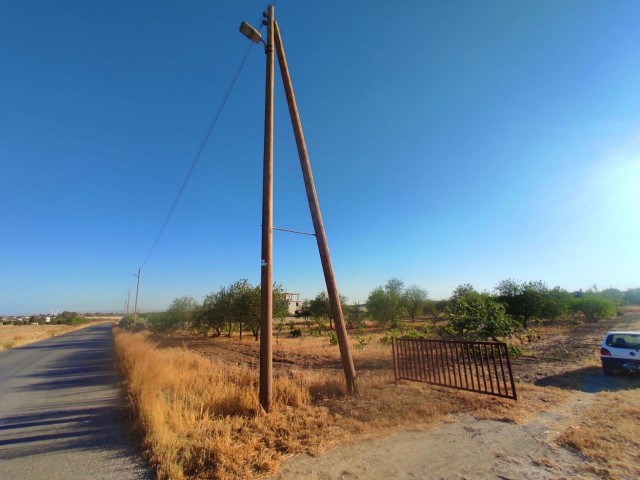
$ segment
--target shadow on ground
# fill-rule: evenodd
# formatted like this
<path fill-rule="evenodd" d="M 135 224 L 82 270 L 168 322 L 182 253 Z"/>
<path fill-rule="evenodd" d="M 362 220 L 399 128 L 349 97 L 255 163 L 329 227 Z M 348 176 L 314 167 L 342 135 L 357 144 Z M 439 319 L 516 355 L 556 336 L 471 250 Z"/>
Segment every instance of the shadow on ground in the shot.
<path fill-rule="evenodd" d="M 619 375 L 611 376 L 604 375 L 601 368 L 597 366 L 588 366 L 558 374 L 548 376 L 541 378 L 535 382 L 536 385 L 545 387 L 550 386 L 557 387 L 563 389 L 580 391 L 588 393 L 595 393 L 607 391 L 616 391 L 638 389 L 640 388 L 640 376 Z"/>

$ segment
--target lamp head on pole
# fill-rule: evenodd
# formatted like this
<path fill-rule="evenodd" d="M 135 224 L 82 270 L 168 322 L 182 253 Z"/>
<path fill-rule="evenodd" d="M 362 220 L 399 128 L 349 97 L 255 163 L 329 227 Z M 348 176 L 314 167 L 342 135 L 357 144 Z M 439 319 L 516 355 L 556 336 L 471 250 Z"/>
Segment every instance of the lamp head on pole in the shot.
<path fill-rule="evenodd" d="M 262 41 L 261 35 L 258 30 L 257 30 L 244 20 L 241 24 L 239 29 L 241 33 L 255 43 Z"/>

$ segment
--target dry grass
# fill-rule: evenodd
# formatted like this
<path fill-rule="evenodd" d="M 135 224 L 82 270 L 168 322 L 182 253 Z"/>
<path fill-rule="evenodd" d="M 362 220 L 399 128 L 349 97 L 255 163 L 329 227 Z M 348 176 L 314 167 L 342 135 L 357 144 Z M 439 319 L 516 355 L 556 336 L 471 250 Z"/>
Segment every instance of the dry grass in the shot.
<path fill-rule="evenodd" d="M 66 333 L 98 323 L 98 322 L 84 324 L 71 326 L 67 325 L 49 325 L 45 324 L 39 325 L 0 325 L 0 349 L 9 349 Z"/>
<path fill-rule="evenodd" d="M 157 348 L 141 334 L 132 335 L 115 329 L 116 350 L 126 377 L 130 403 L 139 422 L 147 454 L 160 479 L 179 479 L 193 478 L 232 479 L 249 478 L 274 472 L 285 457 L 302 452 L 316 454 L 334 445 L 379 436 L 399 427 L 425 428 L 451 415 L 470 413 L 483 417 L 519 421 L 556 403 L 565 393 L 553 388 L 520 387 L 522 400 L 518 402 L 419 384 L 394 385 L 392 369 L 360 372 L 358 396 L 346 396 L 343 375 L 335 370 L 276 368 L 273 412 L 267 415 L 260 410 L 258 399 L 258 372 L 245 365 L 215 360 L 181 348 Z M 293 339 L 287 348 L 297 355 L 325 356 L 327 339 L 307 340 Z M 361 361 L 377 362 L 391 360 L 388 347 L 373 347 L 358 351 Z M 337 347 L 331 347 L 332 356 L 337 355 Z"/>
<path fill-rule="evenodd" d="M 597 394 L 590 406 L 583 413 L 577 422 L 560 435 L 558 442 L 576 450 L 581 454 L 594 462 L 586 469 L 602 478 L 619 479 L 640 479 L 640 462 L 637 455 L 640 450 L 640 437 L 638 431 L 640 424 L 640 390 L 628 390 L 616 392 L 605 392 Z"/>

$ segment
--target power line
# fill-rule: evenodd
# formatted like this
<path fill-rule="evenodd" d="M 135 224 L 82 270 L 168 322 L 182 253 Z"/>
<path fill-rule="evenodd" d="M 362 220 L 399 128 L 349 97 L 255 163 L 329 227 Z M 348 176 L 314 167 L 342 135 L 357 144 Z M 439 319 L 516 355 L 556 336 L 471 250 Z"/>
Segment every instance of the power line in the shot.
<path fill-rule="evenodd" d="M 145 259 L 140 268 L 144 268 L 152 255 L 160 239 L 189 180 L 198 162 L 212 132 L 223 110 L 240 74 L 253 47 L 253 43 L 250 44 L 242 58 L 240 63 L 226 91 L 222 101 L 214 118 L 196 154 L 177 194 L 154 242 Z"/>

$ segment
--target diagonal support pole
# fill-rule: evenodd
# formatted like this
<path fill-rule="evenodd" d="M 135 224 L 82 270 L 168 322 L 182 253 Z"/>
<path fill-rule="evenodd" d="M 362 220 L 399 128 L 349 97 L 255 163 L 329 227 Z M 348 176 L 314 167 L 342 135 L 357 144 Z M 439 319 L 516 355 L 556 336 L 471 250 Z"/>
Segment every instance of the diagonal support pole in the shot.
<path fill-rule="evenodd" d="M 357 389 L 356 380 L 356 374 L 348 340 L 348 336 L 342 310 L 331 261 L 329 250 L 314 182 L 306 144 L 288 67 L 278 24 L 274 21 L 275 39 L 275 46 L 293 128 L 308 200 L 323 270 L 332 313 L 335 323 L 342 363 L 345 375 L 348 391 L 355 394 Z"/>

